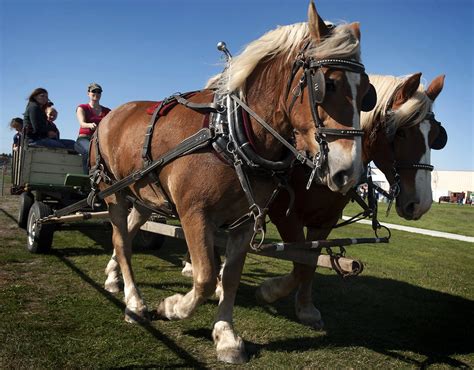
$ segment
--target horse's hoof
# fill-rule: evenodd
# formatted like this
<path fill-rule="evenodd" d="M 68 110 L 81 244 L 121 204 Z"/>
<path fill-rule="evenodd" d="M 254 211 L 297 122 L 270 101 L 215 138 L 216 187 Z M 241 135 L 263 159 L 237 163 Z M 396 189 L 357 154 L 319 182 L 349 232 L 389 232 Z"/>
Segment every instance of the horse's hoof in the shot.
<path fill-rule="evenodd" d="M 192 278 L 193 276 L 193 270 L 192 265 L 188 262 L 186 262 L 181 272 L 181 273 L 183 276 Z"/>
<path fill-rule="evenodd" d="M 218 360 L 224 362 L 234 364 L 242 364 L 248 362 L 248 357 L 246 353 L 244 348 L 240 349 L 229 349 L 231 348 L 223 350 L 217 351 L 217 356 Z"/>
<path fill-rule="evenodd" d="M 212 335 L 216 347 L 217 357 L 219 361 L 234 364 L 241 364 L 247 362 L 248 358 L 242 338 L 235 334 L 231 324 L 227 322 L 219 321 L 214 324 Z"/>
<path fill-rule="evenodd" d="M 134 310 L 127 308 L 125 310 L 125 321 L 132 324 L 139 324 L 148 323 L 149 321 L 148 311 L 146 307 L 140 310 Z"/>
<path fill-rule="evenodd" d="M 120 284 L 117 282 L 108 282 L 106 281 L 104 285 L 104 289 L 108 292 L 114 294 L 119 293 L 121 289 L 120 288 Z"/>
<path fill-rule="evenodd" d="M 175 307 L 177 303 L 181 300 L 183 296 L 180 294 L 176 294 L 163 300 L 159 305 L 156 310 L 156 315 L 157 313 L 158 317 L 170 320 L 177 320 L 182 318 L 177 315 L 175 311 Z"/>
<path fill-rule="evenodd" d="M 302 323 L 302 324 L 311 328 L 318 331 L 324 329 L 324 323 L 322 319 L 318 320 L 307 320 L 303 319 L 299 321 Z"/>
<path fill-rule="evenodd" d="M 313 305 L 309 305 L 299 306 L 297 303 L 296 308 L 296 315 L 301 323 L 306 326 L 310 327 L 316 330 L 322 330 L 324 327 L 324 323 L 322 319 L 320 311 Z"/>

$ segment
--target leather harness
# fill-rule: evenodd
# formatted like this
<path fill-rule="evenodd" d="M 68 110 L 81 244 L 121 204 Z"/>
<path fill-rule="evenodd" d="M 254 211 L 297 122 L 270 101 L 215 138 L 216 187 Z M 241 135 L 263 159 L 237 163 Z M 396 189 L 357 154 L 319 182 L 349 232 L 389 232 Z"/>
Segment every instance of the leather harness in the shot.
<path fill-rule="evenodd" d="M 249 203 L 249 213 L 240 218 L 229 227 L 236 227 L 253 218 L 254 222 L 254 233 L 251 244 L 252 248 L 257 249 L 261 246 L 264 238 L 265 220 L 268 207 L 282 187 L 286 186 L 286 175 L 289 169 L 294 163 L 295 159 L 311 168 L 312 172 L 308 185 L 309 187 L 316 172 L 321 174 L 327 164 L 328 148 L 325 136 L 359 136 L 363 134 L 363 130 L 353 129 L 331 129 L 325 128 L 316 108 L 322 101 L 317 97 L 318 87 L 314 82 L 313 75 L 320 73 L 323 66 L 363 73 L 364 69 L 363 65 L 353 60 L 335 59 L 316 60 L 304 57 L 304 50 L 298 54 L 298 58 L 294 65 L 288 86 L 290 86 L 299 69 L 303 67 L 303 76 L 298 85 L 300 94 L 307 85 L 310 104 L 313 118 L 317 130 L 316 139 L 320 145 L 321 151 L 311 159 L 304 153 L 297 151 L 292 142 L 284 138 L 250 108 L 245 102 L 232 92 L 221 96 L 216 94 L 213 102 L 200 104 L 191 102 L 187 99 L 191 94 L 175 94 L 161 102 L 152 115 L 146 133 L 142 150 L 143 168 L 119 180 L 113 179 L 101 157 L 97 133 L 93 138 L 96 151 L 96 162 L 90 171 L 92 189 L 87 199 L 55 212 L 58 217 L 74 212 L 88 205 L 93 207 L 94 203 L 122 190 L 137 181 L 148 175 L 160 187 L 157 173 L 163 166 L 177 158 L 213 144 L 213 148 L 234 166 L 241 185 Z M 183 141 L 174 148 L 156 159 L 152 159 L 150 149 L 155 125 L 164 107 L 175 102 L 200 113 L 212 115 L 209 125 Z M 271 134 L 289 151 L 284 159 L 279 161 L 270 161 L 257 154 L 250 144 L 248 137 L 242 132 L 242 109 Z M 258 205 L 255 200 L 248 176 L 248 172 L 257 170 L 278 178 L 278 184 L 264 207 Z M 98 185 L 102 181 L 111 185 L 106 189 L 99 192 Z M 174 207 L 170 207 L 164 211 L 167 216 L 173 216 Z M 171 206 L 171 199 L 162 191 Z M 258 235 L 262 235 L 259 242 L 254 241 Z M 139 200 L 129 196 L 130 199 L 142 204 Z M 164 210 L 153 210 L 162 214 Z M 299 94 L 293 94 L 297 98 Z"/>

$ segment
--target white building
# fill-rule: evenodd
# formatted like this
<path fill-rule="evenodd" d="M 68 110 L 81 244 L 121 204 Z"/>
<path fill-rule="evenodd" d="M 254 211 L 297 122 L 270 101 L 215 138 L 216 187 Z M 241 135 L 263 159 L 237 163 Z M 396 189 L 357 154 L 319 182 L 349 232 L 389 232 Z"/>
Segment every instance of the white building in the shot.
<path fill-rule="evenodd" d="M 434 201 L 438 200 L 440 196 L 447 196 L 451 194 L 451 192 L 463 192 L 466 194 L 466 198 L 474 192 L 474 171 L 438 171 L 434 170 L 431 175 L 432 196 Z M 389 184 L 384 175 L 378 168 L 372 168 L 372 178 L 375 183 L 382 188 L 387 191 L 389 190 Z"/>

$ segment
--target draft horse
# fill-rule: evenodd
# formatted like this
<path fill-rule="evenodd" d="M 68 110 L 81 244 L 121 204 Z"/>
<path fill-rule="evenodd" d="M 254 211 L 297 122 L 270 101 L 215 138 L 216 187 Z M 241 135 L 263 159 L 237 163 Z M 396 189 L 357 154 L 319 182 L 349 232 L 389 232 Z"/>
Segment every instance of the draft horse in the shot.
<path fill-rule="evenodd" d="M 430 151 L 442 149 L 447 141 L 447 132 L 435 118 L 432 109 L 433 102 L 442 90 L 444 83 L 444 75 L 435 78 L 426 90 L 420 83 L 421 72 L 405 78 L 369 75 L 370 81 L 376 88 L 378 100 L 375 109 L 370 112 L 362 113 L 362 126 L 365 133 L 363 156 L 366 164 L 373 160 L 377 167 L 383 171 L 391 185 L 392 196 L 396 197 L 396 209 L 399 216 L 409 220 L 417 220 L 430 209 L 432 203 L 431 174 L 433 167 L 430 162 Z M 300 166 L 295 169 L 289 184 L 295 189 L 295 206 L 287 218 L 285 213 L 288 200 L 285 193 L 281 193 L 276 199 L 269 211 L 269 216 L 278 229 L 283 240 L 287 242 L 305 241 L 304 227 L 307 227 L 307 240 L 315 240 L 326 239 L 338 221 L 345 206 L 351 198 L 347 195 L 332 192 L 326 186 L 314 185 L 305 192 L 305 170 Z M 320 313 L 312 302 L 312 284 L 315 267 L 294 263 L 293 271 L 287 275 L 266 280 L 257 290 L 256 295 L 260 301 L 271 303 L 297 289 L 295 300 L 296 315 L 301 322 L 315 328 L 321 328 L 323 324 Z"/>
<path fill-rule="evenodd" d="M 227 261 L 222 273 L 222 292 L 212 333 L 219 360 L 238 364 L 247 360 L 244 344 L 233 328 L 233 307 L 248 246 L 260 230 L 262 218 L 276 187 L 295 159 L 311 167 L 315 179 L 336 191 L 345 192 L 357 182 L 362 171 L 360 116 L 361 105 L 366 105 L 369 82 L 360 59 L 360 32 L 358 23 L 329 28 L 322 21 L 311 1 L 308 13 L 308 22 L 280 27 L 248 45 L 240 55 L 232 59 L 220 80 L 218 90 L 201 90 L 188 97 L 174 96 L 167 100 L 179 103 L 158 119 L 158 107 L 150 123 L 146 111 L 152 102 L 129 102 L 114 110 L 105 117 L 91 146 L 91 161 L 99 189 L 103 191 L 126 178 L 137 178 L 129 186 L 106 197 L 113 230 L 114 257 L 107 266 L 106 290 L 117 291 L 119 267 L 122 273 L 124 285 L 125 319 L 130 322 L 146 319 L 147 307 L 135 282 L 131 261 L 131 241 L 141 225 L 148 219 L 152 211 L 169 212 L 179 217 L 194 266 L 193 287 L 186 295 L 176 294 L 163 300 L 157 308 L 157 314 L 163 318 L 174 320 L 188 318 L 215 290 L 219 267 L 214 262 L 214 233 L 219 228 L 231 225 L 226 252 Z M 307 148 L 307 155 L 300 154 L 292 145 L 294 129 L 300 132 Z M 203 110 L 212 111 L 209 127 L 203 127 Z M 248 125 L 243 128 L 241 117 L 244 110 L 249 114 Z M 235 223 L 243 215 L 249 215 L 254 222 Z M 132 212 L 128 213 L 129 204 L 133 204 Z"/>

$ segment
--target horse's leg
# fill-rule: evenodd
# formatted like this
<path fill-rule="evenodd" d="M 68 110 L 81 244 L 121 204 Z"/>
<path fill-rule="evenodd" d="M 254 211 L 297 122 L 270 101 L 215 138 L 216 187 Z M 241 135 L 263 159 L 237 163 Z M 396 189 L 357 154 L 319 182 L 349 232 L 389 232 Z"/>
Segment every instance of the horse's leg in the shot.
<path fill-rule="evenodd" d="M 107 265 L 105 272 L 107 276 L 104 286 L 105 290 L 111 293 L 118 293 L 120 290 L 121 277 L 120 272 L 120 267 L 117 261 L 114 249 L 112 256 Z M 134 206 L 128 217 L 127 221 L 128 225 L 128 234 L 131 241 L 132 241 L 139 229 L 148 219 L 151 213 L 150 211 L 142 207 Z"/>
<path fill-rule="evenodd" d="M 114 196 L 117 202 L 109 202 L 109 214 L 113 229 L 112 241 L 113 241 L 115 256 L 122 272 L 124 283 L 124 300 L 126 305 L 125 312 L 125 321 L 132 323 L 146 319 L 147 308 L 135 283 L 131 262 L 131 257 L 132 253 L 131 244 L 132 240 L 128 232 L 127 218 L 128 214 L 128 208 L 126 200 L 119 193 Z"/>
<path fill-rule="evenodd" d="M 217 268 L 214 263 L 214 250 L 213 246 L 214 238 L 214 228 L 206 221 L 204 216 L 197 212 L 190 211 L 186 215 L 181 217 L 181 223 L 186 236 L 186 240 L 193 264 L 193 288 L 186 295 L 176 294 L 165 299 L 160 303 L 157 309 L 157 314 L 162 317 L 172 320 L 183 319 L 191 316 L 197 307 L 213 294 L 216 287 L 217 272 Z"/>
<path fill-rule="evenodd" d="M 189 251 L 188 250 L 183 258 L 183 268 L 181 272 L 182 275 L 188 277 L 192 277 L 193 272 L 191 259 Z M 218 248 L 219 247 L 215 246 L 215 260 L 216 266 L 220 266 L 221 265 L 221 261 Z"/>
<path fill-rule="evenodd" d="M 120 290 L 121 278 L 120 271 L 120 267 L 118 263 L 114 249 L 113 253 L 106 267 L 105 272 L 106 276 L 107 276 L 106 280 L 104 284 L 104 289 L 111 293 L 118 293 Z"/>
<path fill-rule="evenodd" d="M 296 315 L 300 322 L 315 329 L 322 329 L 324 325 L 322 320 L 320 311 L 314 306 L 312 298 L 312 285 L 316 266 L 311 266 L 302 264 L 294 263 L 293 274 L 299 282 L 299 286 L 295 298 L 295 307 Z M 327 238 L 330 232 L 327 228 L 320 229 L 308 227 L 307 240 L 319 240 Z"/>
<path fill-rule="evenodd" d="M 192 265 L 191 263 L 191 259 L 189 251 L 187 251 L 186 254 L 183 259 L 183 268 L 181 272 L 182 275 L 188 277 L 192 277 L 193 273 Z"/>
<path fill-rule="evenodd" d="M 239 229 L 229 235 L 226 252 L 226 259 L 222 269 L 221 286 L 221 290 L 217 317 L 212 332 L 213 339 L 216 346 L 218 360 L 230 363 L 245 363 L 248 359 L 242 338 L 235 333 L 233 327 L 233 311 L 237 289 L 239 285 L 243 267 L 252 231 Z"/>
<path fill-rule="evenodd" d="M 257 289 L 255 294 L 257 301 L 264 304 L 267 303 L 272 303 L 281 298 L 288 296 L 292 291 L 298 287 L 299 281 L 293 270 L 290 274 L 268 279 L 263 282 Z M 295 241 L 304 242 L 305 240 L 304 229 L 303 225 L 301 225 L 296 221 L 283 219 L 281 224 L 279 223 L 275 223 L 283 240 L 289 242 L 297 242 Z"/>

